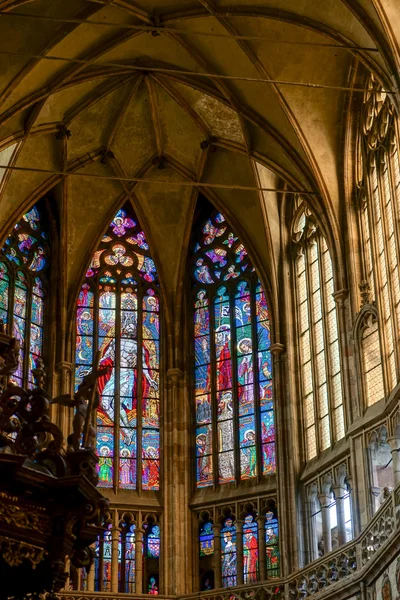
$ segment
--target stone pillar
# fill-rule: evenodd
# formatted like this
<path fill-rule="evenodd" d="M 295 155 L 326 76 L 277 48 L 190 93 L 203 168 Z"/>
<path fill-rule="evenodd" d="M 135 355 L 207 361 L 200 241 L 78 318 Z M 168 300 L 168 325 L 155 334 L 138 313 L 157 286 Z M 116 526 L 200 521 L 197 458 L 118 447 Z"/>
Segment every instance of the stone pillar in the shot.
<path fill-rule="evenodd" d="M 221 523 L 217 523 L 213 525 L 214 535 L 214 581 L 216 589 L 222 588 L 222 571 L 221 548 Z"/>
<path fill-rule="evenodd" d="M 316 509 L 318 494 L 317 485 L 313 484 L 309 493 L 307 500 L 307 511 L 306 515 L 307 523 L 307 530 L 309 542 L 309 548 L 310 554 L 308 562 L 311 562 L 318 559 L 319 555 L 318 548 L 318 541 L 316 533 L 317 529 L 317 518 L 315 513 L 317 512 L 317 507 Z"/>
<path fill-rule="evenodd" d="M 343 497 L 347 492 L 344 488 L 339 485 L 335 485 L 333 489 L 335 496 L 336 503 L 337 525 L 338 541 L 338 545 L 341 546 L 346 543 L 346 531 L 345 518 L 344 501 Z"/>
<path fill-rule="evenodd" d="M 323 534 L 324 552 L 324 556 L 332 550 L 332 544 L 331 533 L 329 505 L 331 504 L 331 497 L 324 493 L 317 495 L 320 501 L 322 514 L 322 528 Z"/>
<path fill-rule="evenodd" d="M 112 546 L 111 569 L 111 590 L 114 594 L 118 592 L 118 557 L 119 551 L 120 529 L 115 524 L 111 531 L 112 539 Z"/>
<path fill-rule="evenodd" d="M 183 372 L 177 368 L 167 370 L 167 383 L 164 396 L 165 416 L 164 422 L 163 473 L 164 505 L 163 523 L 169 523 L 162 531 L 162 546 L 163 550 L 160 562 L 160 593 L 170 595 L 183 595 L 193 591 L 193 550 L 194 546 L 193 541 L 192 513 L 189 506 L 192 482 L 191 473 L 192 460 L 190 404 L 192 399 L 188 397 L 188 390 L 184 383 Z"/>
<path fill-rule="evenodd" d="M 73 367 L 71 362 L 62 361 L 57 364 L 56 368 L 58 383 L 56 395 L 60 395 L 67 394 L 72 392 L 72 371 Z M 73 409 L 63 406 L 55 406 L 51 407 L 51 411 L 56 410 L 56 414 L 51 413 L 51 418 L 54 419 L 64 435 L 65 440 L 67 440 L 67 436 L 72 432 Z"/>
<path fill-rule="evenodd" d="M 266 563 L 266 545 L 265 522 L 265 515 L 259 515 L 256 520 L 258 527 L 258 544 L 259 566 L 259 579 L 261 582 L 267 580 Z"/>
<path fill-rule="evenodd" d="M 400 483 L 400 437 L 398 434 L 394 436 L 387 439 L 389 444 L 390 444 L 392 457 L 394 488 Z"/>
<path fill-rule="evenodd" d="M 237 557 L 236 555 L 237 561 L 237 585 L 242 585 L 244 581 L 243 570 L 243 520 L 236 520 L 235 524 L 236 532 L 236 545 Z"/>
<path fill-rule="evenodd" d="M 135 584 L 136 594 L 140 594 L 143 593 L 143 537 L 144 533 L 141 528 L 137 528 L 135 532 Z"/>

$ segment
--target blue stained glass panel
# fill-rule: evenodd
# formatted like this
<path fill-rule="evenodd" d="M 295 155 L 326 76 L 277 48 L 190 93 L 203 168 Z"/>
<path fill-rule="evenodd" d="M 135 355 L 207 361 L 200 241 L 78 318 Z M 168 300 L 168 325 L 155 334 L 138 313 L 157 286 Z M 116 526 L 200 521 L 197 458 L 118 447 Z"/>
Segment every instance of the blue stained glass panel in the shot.
<path fill-rule="evenodd" d="M 148 558 L 160 558 L 160 527 L 157 525 L 152 525 L 150 530 L 147 534 L 147 554 Z"/>
<path fill-rule="evenodd" d="M 43 298 L 35 294 L 32 295 L 31 316 L 31 321 L 39 326 L 43 326 L 43 321 L 44 303 Z"/>
<path fill-rule="evenodd" d="M 211 391 L 210 370 L 209 364 L 204 366 L 195 368 L 195 380 L 196 394 L 208 393 Z"/>
<path fill-rule="evenodd" d="M 93 321 L 93 309 L 86 307 L 79 307 L 77 310 L 77 336 L 93 335 L 94 328 Z"/>
<path fill-rule="evenodd" d="M 155 312 L 143 312 L 142 316 L 143 320 L 143 339 L 150 339 L 159 340 L 160 334 L 160 330 L 159 315 Z"/>
<path fill-rule="evenodd" d="M 136 429 L 121 427 L 120 430 L 120 446 L 119 453 L 120 451 L 119 470 L 119 484 L 121 489 L 136 489 L 137 478 L 136 473 L 137 434 Z"/>
<path fill-rule="evenodd" d="M 279 525 L 277 516 L 272 511 L 268 511 L 265 516 L 266 517 L 265 524 L 266 550 L 266 565 L 268 577 L 280 577 L 280 563 L 279 540 Z"/>
<path fill-rule="evenodd" d="M 43 341 L 43 329 L 32 323 L 31 322 L 30 333 L 30 350 L 31 354 L 36 355 L 37 358 L 42 355 Z"/>
<path fill-rule="evenodd" d="M 236 528 L 231 519 L 226 519 L 224 525 L 221 529 L 221 551 L 222 583 L 223 587 L 231 587 L 237 585 L 237 573 L 236 550 Z"/>
<path fill-rule="evenodd" d="M 251 307 L 250 296 L 246 296 L 235 300 L 235 323 L 236 327 L 240 327 L 250 325 L 251 321 Z"/>
<path fill-rule="evenodd" d="M 196 366 L 202 365 L 210 363 L 210 336 L 206 335 L 201 337 L 195 338 L 195 362 Z"/>
<path fill-rule="evenodd" d="M 210 521 L 205 523 L 203 523 L 200 529 L 200 557 L 214 555 L 214 538 L 213 525 Z"/>
<path fill-rule="evenodd" d="M 136 427 L 137 421 L 137 398 L 132 395 L 126 397 L 122 396 L 120 398 L 120 427 Z"/>
<path fill-rule="evenodd" d="M 142 305 L 143 307 L 143 312 L 159 312 L 160 308 L 160 304 L 158 296 L 156 295 L 155 294 L 154 290 L 150 289 L 147 292 L 148 295 L 144 296 Z"/>
<path fill-rule="evenodd" d="M 196 397 L 196 419 L 197 423 L 210 423 L 212 419 L 212 410 L 211 399 L 210 395 L 201 395 Z"/>
<path fill-rule="evenodd" d="M 260 381 L 270 380 L 272 377 L 272 358 L 271 354 L 269 350 L 265 350 L 258 353 L 259 369 L 259 373 Z"/>
<path fill-rule="evenodd" d="M 88 336 L 80 336 L 77 338 L 76 355 L 76 361 L 80 364 L 91 365 L 93 360 L 93 338 Z"/>

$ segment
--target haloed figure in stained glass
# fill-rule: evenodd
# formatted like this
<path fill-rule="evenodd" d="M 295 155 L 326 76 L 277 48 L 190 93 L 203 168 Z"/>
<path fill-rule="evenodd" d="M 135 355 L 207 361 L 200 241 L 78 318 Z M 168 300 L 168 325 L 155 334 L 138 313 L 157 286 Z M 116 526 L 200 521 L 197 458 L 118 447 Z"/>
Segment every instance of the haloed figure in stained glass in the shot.
<path fill-rule="evenodd" d="M 108 368 L 106 375 L 99 379 L 100 404 L 97 415 L 97 446 L 99 458 L 99 479 L 101 487 L 119 487 L 123 489 L 159 490 L 159 340 L 160 336 L 159 315 L 158 281 L 155 265 L 150 256 L 146 238 L 129 206 L 117 212 L 93 257 L 78 299 L 77 322 L 76 385 L 92 367 L 94 350 L 97 346 L 101 353 L 100 365 Z M 140 442 L 141 451 L 138 456 L 138 431 L 141 437 Z M 119 424 L 119 436 L 115 436 L 116 420 Z M 97 307 L 97 322 L 94 321 Z"/>
<path fill-rule="evenodd" d="M 230 228 L 225 217 L 215 210 L 200 226 L 193 240 L 192 270 L 194 318 L 194 380 L 195 384 L 197 488 L 228 483 L 274 473 L 276 468 L 273 391 L 272 384 L 272 363 L 270 351 L 270 320 L 264 291 L 244 246 Z"/>

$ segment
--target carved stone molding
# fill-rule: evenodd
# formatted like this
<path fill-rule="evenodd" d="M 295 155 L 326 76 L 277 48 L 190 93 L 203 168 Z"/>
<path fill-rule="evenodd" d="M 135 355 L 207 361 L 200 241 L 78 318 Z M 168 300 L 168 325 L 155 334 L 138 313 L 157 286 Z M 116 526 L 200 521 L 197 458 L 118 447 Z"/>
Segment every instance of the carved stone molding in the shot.
<path fill-rule="evenodd" d="M 167 370 L 167 378 L 168 382 L 172 384 L 174 386 L 180 385 L 183 379 L 184 375 L 182 370 L 178 368 L 172 368 Z"/>
<path fill-rule="evenodd" d="M 22 564 L 26 560 L 30 561 L 33 569 L 46 557 L 47 553 L 43 548 L 33 546 L 24 542 L 20 542 L 11 539 L 4 536 L 0 536 L 0 544 L 2 559 L 11 567 L 16 567 Z"/>

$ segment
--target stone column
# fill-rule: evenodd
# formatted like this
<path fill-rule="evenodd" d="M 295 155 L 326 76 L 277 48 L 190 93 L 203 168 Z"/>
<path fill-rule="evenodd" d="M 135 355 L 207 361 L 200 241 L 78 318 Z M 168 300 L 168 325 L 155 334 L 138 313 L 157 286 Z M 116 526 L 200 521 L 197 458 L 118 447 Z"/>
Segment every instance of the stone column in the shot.
<path fill-rule="evenodd" d="M 118 526 L 114 525 L 111 531 L 112 539 L 112 547 L 111 570 L 111 590 L 114 594 L 118 592 L 118 558 L 119 550 L 120 530 Z"/>
<path fill-rule="evenodd" d="M 317 510 L 316 505 L 316 501 L 318 497 L 318 492 L 316 483 L 312 485 L 307 498 L 307 511 L 306 515 L 307 521 L 307 529 L 309 541 L 309 552 L 310 550 L 309 562 L 313 561 L 318 559 L 319 555 L 318 548 L 318 540 L 316 535 L 317 525 L 317 518 L 315 514 Z"/>
<path fill-rule="evenodd" d="M 167 383 L 164 396 L 165 417 L 164 422 L 163 472 L 164 510 L 163 523 L 168 523 L 168 527 L 164 527 L 162 545 L 163 551 L 160 563 L 161 572 L 160 577 L 161 593 L 178 596 L 192 592 L 193 588 L 193 538 L 192 515 L 189 505 L 192 481 L 191 476 L 192 457 L 190 441 L 191 433 L 190 404 L 191 400 L 188 396 L 189 391 L 184 384 L 183 372 L 177 368 L 167 370 Z"/>
<path fill-rule="evenodd" d="M 330 514 L 328 506 L 331 504 L 331 497 L 323 493 L 318 495 L 320 501 L 322 514 L 322 526 L 323 534 L 324 552 L 324 556 L 332 550 L 331 528 L 330 523 Z"/>
<path fill-rule="evenodd" d="M 265 522 L 265 515 L 259 515 L 256 520 L 258 527 L 258 544 L 259 566 L 259 579 L 261 582 L 267 580 L 266 561 L 266 545 Z"/>
<path fill-rule="evenodd" d="M 222 571 L 221 548 L 221 523 L 217 523 L 213 525 L 214 535 L 214 578 L 215 588 L 218 589 L 222 587 Z"/>
<path fill-rule="evenodd" d="M 141 528 L 137 528 L 135 532 L 135 584 L 136 594 L 139 594 L 143 593 L 143 537 L 144 533 Z"/>
<path fill-rule="evenodd" d="M 388 438 L 388 443 L 390 444 L 392 457 L 394 488 L 400 483 L 400 435 L 395 435 L 395 436 Z"/>
<path fill-rule="evenodd" d="M 341 546 L 346 543 L 346 531 L 345 518 L 344 501 L 343 496 L 348 492 L 344 488 L 339 485 L 335 485 L 333 489 L 335 496 L 336 503 L 337 525 L 338 541 L 338 545 Z"/>
<path fill-rule="evenodd" d="M 236 532 L 236 549 L 237 553 L 236 557 L 237 561 L 236 560 L 237 568 L 237 585 L 242 585 L 244 581 L 243 570 L 243 520 L 236 520 L 235 524 Z"/>
<path fill-rule="evenodd" d="M 72 391 L 71 387 L 72 373 L 73 368 L 72 363 L 65 361 L 57 363 L 56 370 L 58 383 L 56 395 L 61 395 L 71 393 Z M 51 411 L 56 410 L 56 415 L 52 411 L 51 416 L 55 421 L 61 430 L 66 441 L 68 435 L 72 432 L 72 427 L 73 409 L 63 406 L 56 406 L 51 407 Z"/>

